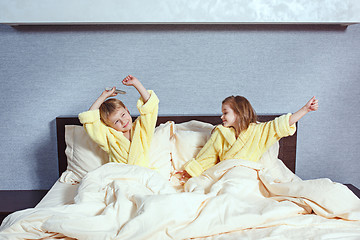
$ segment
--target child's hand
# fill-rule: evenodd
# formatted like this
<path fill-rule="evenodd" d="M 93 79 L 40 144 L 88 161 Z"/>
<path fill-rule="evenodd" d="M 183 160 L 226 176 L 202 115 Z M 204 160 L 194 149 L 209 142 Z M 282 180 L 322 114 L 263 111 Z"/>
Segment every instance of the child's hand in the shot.
<path fill-rule="evenodd" d="M 129 75 L 123 79 L 122 82 L 124 85 L 129 86 L 133 86 L 138 82 L 140 81 L 135 77 L 131 76 L 133 75 Z"/>
<path fill-rule="evenodd" d="M 107 98 L 112 97 L 117 95 L 117 93 L 115 93 L 115 89 L 117 89 L 114 87 L 110 90 L 106 90 L 101 93 L 101 94 L 92 105 L 89 109 L 90 110 L 92 110 L 99 109 L 101 105 Z"/>
<path fill-rule="evenodd" d="M 315 111 L 318 109 L 318 100 L 314 97 L 316 96 L 312 97 L 304 107 L 308 112 Z"/>
<path fill-rule="evenodd" d="M 175 172 L 175 177 L 178 178 L 181 184 L 185 184 L 191 177 L 192 176 L 188 174 L 186 170 L 181 171 Z"/>
<path fill-rule="evenodd" d="M 127 86 L 131 86 L 135 87 L 140 94 L 141 98 L 143 99 L 144 103 L 146 103 L 150 97 L 150 93 L 148 92 L 137 78 L 131 75 L 129 75 L 123 79 L 122 83 Z"/>
<path fill-rule="evenodd" d="M 101 95 L 102 97 L 106 99 L 110 97 L 116 96 L 117 94 L 115 91 L 116 88 L 114 87 L 110 90 L 105 90 Z"/>
<path fill-rule="evenodd" d="M 306 115 L 308 112 L 315 111 L 318 109 L 318 101 L 314 96 L 307 102 L 305 106 L 304 106 L 299 110 L 290 116 L 289 121 L 289 125 L 291 126 L 295 123 L 299 121 L 302 117 Z"/>

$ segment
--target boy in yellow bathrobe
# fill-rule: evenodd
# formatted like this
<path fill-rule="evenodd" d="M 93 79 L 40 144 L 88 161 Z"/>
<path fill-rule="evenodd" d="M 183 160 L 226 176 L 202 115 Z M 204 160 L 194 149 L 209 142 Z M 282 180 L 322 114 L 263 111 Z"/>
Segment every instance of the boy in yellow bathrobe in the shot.
<path fill-rule="evenodd" d="M 107 99 L 116 95 L 114 86 L 110 91 L 104 91 L 93 104 L 88 111 L 79 114 L 79 121 L 83 124 L 86 131 L 89 135 L 109 156 L 109 161 L 148 167 L 149 161 L 148 156 L 150 144 L 152 139 L 157 119 L 159 100 L 156 95 L 152 90 L 147 91 L 138 79 L 130 75 L 123 79 L 122 83 L 127 86 L 131 86 L 135 87 L 141 96 L 137 103 L 137 107 L 141 115 L 133 122 L 127 107 L 120 100 L 113 98 Z"/>
<path fill-rule="evenodd" d="M 198 176 L 206 170 L 220 161 L 228 159 L 241 159 L 253 161 L 258 161 L 266 150 L 277 141 L 281 138 L 294 134 L 296 130 L 295 123 L 306 114 L 311 111 L 316 111 L 318 108 L 318 101 L 314 97 L 309 100 L 306 105 L 294 114 L 287 114 L 279 117 L 271 121 L 263 123 L 258 123 L 256 114 L 250 103 L 245 97 L 239 96 L 231 96 L 222 101 L 222 111 L 223 115 L 221 117 L 223 124 L 216 127 L 208 141 L 196 157 L 185 164 L 185 170 L 183 173 L 183 180 L 193 176 Z"/>

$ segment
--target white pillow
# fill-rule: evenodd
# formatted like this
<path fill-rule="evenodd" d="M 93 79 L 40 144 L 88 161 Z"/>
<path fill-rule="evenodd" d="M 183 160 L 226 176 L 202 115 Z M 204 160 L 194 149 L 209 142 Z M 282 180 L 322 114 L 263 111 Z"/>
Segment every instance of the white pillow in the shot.
<path fill-rule="evenodd" d="M 198 153 L 206 143 L 210 137 L 214 126 L 211 124 L 193 120 L 183 123 L 174 125 L 174 133 L 172 139 L 173 146 L 172 153 L 172 171 L 170 181 L 172 185 L 178 192 L 182 192 L 183 190 L 184 181 L 180 180 L 181 174 L 177 174 L 177 172 L 183 171 L 185 163 L 193 158 L 195 158 Z"/>
<path fill-rule="evenodd" d="M 175 124 L 173 140 L 174 144 L 172 152 L 172 158 L 175 170 L 180 171 L 184 170 L 183 165 L 193 158 L 195 158 L 198 153 L 206 143 L 210 137 L 211 133 L 214 128 L 215 127 L 211 124 L 194 120 L 179 124 Z"/>
<path fill-rule="evenodd" d="M 159 172 L 163 176 L 167 179 L 170 179 L 170 175 L 172 171 L 171 156 L 172 144 L 171 139 L 173 134 L 174 128 L 174 122 L 169 121 L 164 124 L 160 124 L 159 126 L 155 128 L 154 134 L 150 148 L 149 153 L 149 167 Z"/>
<path fill-rule="evenodd" d="M 262 164 L 266 173 L 267 174 L 273 177 L 275 182 L 287 182 L 298 181 L 299 179 L 292 171 L 288 169 L 284 163 L 278 158 L 279 150 L 279 143 L 278 141 L 272 145 L 262 156 L 259 161 L 260 164 Z"/>
<path fill-rule="evenodd" d="M 266 168 L 272 167 L 277 164 L 278 157 L 279 151 L 279 143 L 277 140 L 273 145 L 269 147 L 269 149 L 265 152 L 264 152 L 259 161 L 259 163 L 263 164 Z"/>
<path fill-rule="evenodd" d="M 101 149 L 88 135 L 82 126 L 74 125 L 65 125 L 65 136 L 66 148 L 65 152 L 67 157 L 67 170 L 63 172 L 60 178 L 60 182 L 64 182 L 74 184 L 79 183 L 86 173 L 95 169 L 99 167 L 108 162 L 108 154 Z"/>
<path fill-rule="evenodd" d="M 65 136 L 66 148 L 65 152 L 67 157 L 68 166 L 66 171 L 62 173 L 59 181 L 74 184 L 79 183 L 84 176 L 89 172 L 99 167 L 108 162 L 108 154 L 101 149 L 88 135 L 82 126 L 74 125 L 67 125 L 65 128 Z M 155 129 L 151 146 L 149 151 L 150 167 L 157 170 L 165 177 L 170 178 L 171 166 L 171 155 L 170 153 L 172 148 L 170 139 L 173 131 L 173 122 L 167 122 L 166 124 L 162 124 Z"/>

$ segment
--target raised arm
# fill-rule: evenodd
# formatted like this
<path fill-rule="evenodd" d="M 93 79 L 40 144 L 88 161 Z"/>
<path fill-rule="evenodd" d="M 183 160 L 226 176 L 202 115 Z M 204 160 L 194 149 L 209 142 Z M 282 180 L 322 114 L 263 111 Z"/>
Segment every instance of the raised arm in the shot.
<path fill-rule="evenodd" d="M 107 91 L 106 89 L 103 93 L 102 91 L 102 93 L 96 100 L 89 109 L 90 110 L 95 110 L 100 108 L 100 106 L 107 98 L 112 97 L 117 95 L 117 93 L 115 93 L 115 89 L 117 88 L 113 87 L 112 90 Z"/>
<path fill-rule="evenodd" d="M 118 95 L 115 92 L 115 87 L 113 87 L 112 90 L 105 90 L 96 100 L 89 109 L 90 110 L 79 114 L 79 120 L 83 125 L 86 131 L 92 140 L 96 142 L 105 152 L 109 153 L 110 149 L 109 150 L 108 137 L 107 139 L 108 133 L 108 128 L 100 119 L 100 115 L 99 108 L 102 103 L 109 97 Z"/>
<path fill-rule="evenodd" d="M 134 86 L 137 90 L 141 96 L 145 104 L 147 102 L 150 97 L 150 95 L 149 93 L 137 78 L 131 75 L 129 75 L 123 79 L 122 83 L 127 86 Z"/>
<path fill-rule="evenodd" d="M 305 106 L 304 106 L 296 112 L 290 116 L 289 120 L 289 124 L 290 126 L 297 122 L 298 121 L 309 112 L 314 111 L 316 111 L 318 108 L 318 100 L 317 100 L 314 95 L 306 104 Z"/>

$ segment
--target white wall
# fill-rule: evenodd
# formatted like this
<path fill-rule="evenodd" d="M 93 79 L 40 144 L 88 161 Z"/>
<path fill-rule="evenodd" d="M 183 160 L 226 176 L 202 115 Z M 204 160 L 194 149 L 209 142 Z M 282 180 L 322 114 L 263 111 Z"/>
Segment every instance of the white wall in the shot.
<path fill-rule="evenodd" d="M 313 94 L 319 98 L 320 106 L 318 112 L 310 114 L 300 121 L 298 131 L 297 174 L 304 179 L 327 177 L 340 183 L 351 183 L 360 188 L 359 167 L 359 131 L 360 51 L 360 24 L 347 27 L 320 25 L 303 26 L 299 25 L 113 25 L 91 26 L 26 26 L 14 28 L 0 24 L 0 76 L 1 86 L 0 107 L 2 111 L 0 118 L 0 189 L 49 189 L 57 179 L 57 160 L 55 118 L 60 115 L 75 115 L 86 110 L 105 87 L 115 84 L 120 85 L 120 80 L 129 73 L 138 77 L 147 88 L 154 89 L 161 100 L 159 115 L 191 114 L 220 114 L 220 102 L 229 95 L 244 95 L 250 100 L 258 113 L 280 113 L 297 111 Z M 122 98 L 133 113 L 137 111 L 135 105 L 138 95 L 134 89 L 125 89 L 130 93 Z"/>
<path fill-rule="evenodd" d="M 21 24 L 48 24 L 97 23 L 240 23 L 332 23 L 336 22 L 347 23 L 359 22 L 360 18 L 359 14 L 360 8 L 360 4 L 358 0 L 319 0 L 315 1 L 305 0 L 297 0 L 293 1 L 283 0 L 258 0 L 254 1 L 244 0 L 239 0 L 235 1 L 229 0 L 214 1 L 192 0 L 173 0 L 169 1 L 157 0 L 139 0 L 135 1 L 131 0 L 104 0 L 100 1 L 92 0 L 64 0 L 60 1 L 56 0 L 0 0 L 0 23 Z"/>

